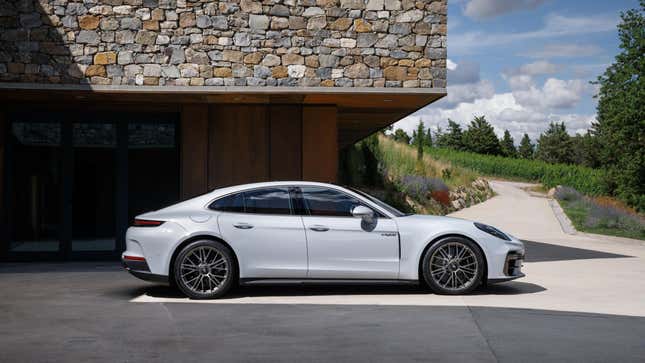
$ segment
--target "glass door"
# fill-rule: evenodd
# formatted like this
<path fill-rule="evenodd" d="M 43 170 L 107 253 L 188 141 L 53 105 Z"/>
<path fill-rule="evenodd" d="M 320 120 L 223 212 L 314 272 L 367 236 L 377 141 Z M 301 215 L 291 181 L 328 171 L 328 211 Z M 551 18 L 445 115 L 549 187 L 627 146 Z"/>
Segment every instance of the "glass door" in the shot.
<path fill-rule="evenodd" d="M 8 213 L 8 254 L 18 253 L 28 255 L 47 255 L 54 257 L 61 253 L 62 177 L 62 126 L 60 122 L 48 122 L 44 119 L 32 122 L 22 119 L 17 119 L 10 125 L 7 157 L 8 165 L 7 171 L 8 193 L 7 197 Z"/>
<path fill-rule="evenodd" d="M 72 235 L 71 248 L 72 252 L 113 252 L 116 248 L 115 236 L 116 228 L 116 190 L 115 185 L 117 170 L 116 150 L 117 142 L 116 125 L 110 122 L 85 121 L 72 123 L 73 166 L 71 195 L 72 201 Z"/>
<path fill-rule="evenodd" d="M 117 258 L 125 246 L 125 232 L 135 215 L 176 203 L 179 198 L 179 148 L 177 142 L 177 113 L 140 113 L 126 112 L 78 113 L 70 112 L 22 112 L 9 114 L 9 125 L 4 129 L 7 136 L 5 186 L 6 229 L 0 228 L 0 255 L 7 255 L 9 260 L 70 259 L 80 260 Z"/>

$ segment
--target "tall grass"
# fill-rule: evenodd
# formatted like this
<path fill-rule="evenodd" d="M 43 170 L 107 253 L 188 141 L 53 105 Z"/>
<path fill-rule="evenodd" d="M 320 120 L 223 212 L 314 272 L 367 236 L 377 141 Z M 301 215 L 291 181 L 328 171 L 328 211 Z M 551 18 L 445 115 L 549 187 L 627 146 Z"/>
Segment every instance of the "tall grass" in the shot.
<path fill-rule="evenodd" d="M 379 159 L 388 175 L 395 179 L 403 179 L 405 176 L 412 175 L 443 180 L 449 187 L 454 187 L 471 184 L 479 175 L 473 171 L 462 167 L 456 166 L 450 161 L 437 160 L 426 153 L 421 160 L 417 160 L 417 151 L 410 146 L 395 141 L 384 136 L 379 136 L 378 142 L 379 148 Z"/>
<path fill-rule="evenodd" d="M 561 164 L 552 164 L 537 160 L 518 159 L 499 156 L 486 155 L 449 149 L 435 148 L 429 148 L 425 151 L 435 158 L 444 161 L 448 161 L 454 164 L 474 170 L 485 175 L 509 178 L 517 178 L 534 181 L 538 181 L 549 188 L 559 185 L 564 185 L 572 187 L 585 194 L 594 196 L 606 194 L 603 182 L 604 175 L 603 171 L 575 165 Z"/>

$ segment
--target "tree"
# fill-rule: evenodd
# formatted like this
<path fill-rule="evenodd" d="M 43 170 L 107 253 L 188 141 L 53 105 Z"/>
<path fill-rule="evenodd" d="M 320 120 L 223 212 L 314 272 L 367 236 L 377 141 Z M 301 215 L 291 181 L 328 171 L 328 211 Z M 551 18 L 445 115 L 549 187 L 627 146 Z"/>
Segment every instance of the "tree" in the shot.
<path fill-rule="evenodd" d="M 467 130 L 463 134 L 463 139 L 464 147 L 469 151 L 483 154 L 500 155 L 501 151 L 500 144 L 498 139 L 491 124 L 486 121 L 485 116 L 477 116 L 471 122 Z"/>
<path fill-rule="evenodd" d="M 425 144 L 425 127 L 423 123 L 423 121 L 419 121 L 416 132 L 415 133 L 414 144 L 416 145 L 417 149 L 417 160 L 422 160 L 423 156 L 423 148 Z"/>
<path fill-rule="evenodd" d="M 502 154 L 503 155 L 507 157 L 516 157 L 517 155 L 517 151 L 514 144 L 514 140 L 508 130 L 505 130 L 503 138 L 500 143 L 501 150 Z"/>
<path fill-rule="evenodd" d="M 540 135 L 537 146 L 536 157 L 537 158 L 550 163 L 571 163 L 573 160 L 572 156 L 573 151 L 571 139 L 566 130 L 564 123 L 559 123 L 551 122 L 548 129 Z"/>
<path fill-rule="evenodd" d="M 598 168 L 600 165 L 598 159 L 598 154 L 599 146 L 596 138 L 592 136 L 588 131 L 585 135 L 575 134 L 577 135 L 571 138 L 572 148 L 572 162 L 576 164 L 594 168 Z"/>
<path fill-rule="evenodd" d="M 433 145 L 433 141 L 432 132 L 430 128 L 428 128 L 426 133 L 425 144 L 428 147 L 432 147 Z"/>
<path fill-rule="evenodd" d="M 460 125 L 452 120 L 448 118 L 448 129 L 446 132 L 436 136 L 436 142 L 438 146 L 443 147 L 449 148 L 457 150 L 464 150 L 463 137 L 463 133 Z"/>
<path fill-rule="evenodd" d="M 402 142 L 408 144 L 410 143 L 410 136 L 402 129 L 399 128 L 395 130 L 394 135 L 393 137 L 395 141 L 400 142 Z"/>
<path fill-rule="evenodd" d="M 607 172 L 607 188 L 620 198 L 641 211 L 645 210 L 645 56 L 645 16 L 645 0 L 640 0 L 640 9 L 633 9 L 620 14 L 622 20 L 618 27 L 621 52 L 616 56 L 614 61 L 598 79 L 596 83 L 600 86 L 598 95 L 597 120 L 592 126 L 592 134 L 597 137 L 600 147 L 599 162 Z"/>
<path fill-rule="evenodd" d="M 522 138 L 518 149 L 518 153 L 520 158 L 527 159 L 533 159 L 535 149 L 528 135 L 528 134 L 525 133 Z"/>

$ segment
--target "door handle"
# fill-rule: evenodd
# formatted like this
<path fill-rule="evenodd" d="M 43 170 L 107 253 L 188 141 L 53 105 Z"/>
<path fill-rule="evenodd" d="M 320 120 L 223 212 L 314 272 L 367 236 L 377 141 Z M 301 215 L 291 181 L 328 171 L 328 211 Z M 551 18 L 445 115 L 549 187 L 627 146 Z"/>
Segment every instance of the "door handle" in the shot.
<path fill-rule="evenodd" d="M 235 227 L 239 229 L 250 229 L 254 226 L 246 223 L 236 223 L 238 224 L 234 224 L 234 228 Z"/>
<path fill-rule="evenodd" d="M 309 228 L 311 229 L 311 230 L 319 232 L 324 232 L 329 230 L 329 228 L 325 226 L 319 225 L 315 225 Z"/>

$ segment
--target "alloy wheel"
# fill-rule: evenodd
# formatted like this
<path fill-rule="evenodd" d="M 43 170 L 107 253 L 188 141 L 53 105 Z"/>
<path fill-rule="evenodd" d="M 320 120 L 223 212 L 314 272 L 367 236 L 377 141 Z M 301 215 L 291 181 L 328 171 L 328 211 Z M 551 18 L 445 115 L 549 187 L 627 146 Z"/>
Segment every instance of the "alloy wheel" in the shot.
<path fill-rule="evenodd" d="M 230 273 L 230 267 L 228 262 L 224 255 L 214 247 L 208 246 L 199 246 L 190 251 L 186 254 L 181 262 L 180 269 L 180 277 L 184 285 L 193 292 L 200 294 L 210 294 L 216 292 L 228 278 Z"/>
<path fill-rule="evenodd" d="M 479 265 L 475 252 L 467 245 L 457 242 L 451 242 L 440 247 L 435 250 L 430 259 L 430 275 L 434 282 L 442 288 L 453 291 L 457 291 L 469 288 L 477 280 Z"/>

